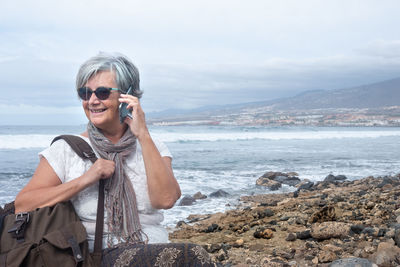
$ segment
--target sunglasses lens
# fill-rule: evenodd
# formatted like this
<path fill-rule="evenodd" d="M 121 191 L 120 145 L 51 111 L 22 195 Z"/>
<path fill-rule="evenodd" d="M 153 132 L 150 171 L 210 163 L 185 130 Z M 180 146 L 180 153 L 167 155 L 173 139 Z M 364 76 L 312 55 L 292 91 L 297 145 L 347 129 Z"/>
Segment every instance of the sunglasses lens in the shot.
<path fill-rule="evenodd" d="M 101 100 L 104 100 L 108 98 L 110 94 L 110 89 L 108 88 L 102 87 L 98 87 L 100 88 L 97 88 L 95 92 L 94 92 L 97 98 Z"/>
<path fill-rule="evenodd" d="M 92 92 L 89 88 L 83 87 L 78 89 L 78 94 L 81 99 L 86 101 L 89 100 L 92 94 Z"/>

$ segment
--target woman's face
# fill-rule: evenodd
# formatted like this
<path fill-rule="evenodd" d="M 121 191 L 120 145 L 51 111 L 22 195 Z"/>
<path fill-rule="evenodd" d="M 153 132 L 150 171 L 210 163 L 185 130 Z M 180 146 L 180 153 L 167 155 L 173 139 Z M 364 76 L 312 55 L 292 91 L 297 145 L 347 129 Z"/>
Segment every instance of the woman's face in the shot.
<path fill-rule="evenodd" d="M 98 99 L 94 93 L 93 93 L 88 101 L 82 101 L 83 108 L 87 117 L 96 127 L 100 129 L 105 130 L 117 129 L 120 124 L 119 119 L 119 114 L 118 110 L 119 102 L 118 100 L 120 93 L 117 91 L 112 90 L 109 97 L 107 99 L 103 100 Z M 115 76 L 114 72 L 110 71 L 105 71 L 97 73 L 97 75 L 88 80 L 84 87 L 89 87 L 93 92 L 99 87 L 117 88 L 117 85 L 115 81 Z"/>

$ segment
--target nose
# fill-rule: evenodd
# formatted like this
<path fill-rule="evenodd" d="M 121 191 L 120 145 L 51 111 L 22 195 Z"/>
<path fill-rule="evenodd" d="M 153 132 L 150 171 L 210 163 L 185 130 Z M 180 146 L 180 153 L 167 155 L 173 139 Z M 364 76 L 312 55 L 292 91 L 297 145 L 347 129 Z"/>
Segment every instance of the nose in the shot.
<path fill-rule="evenodd" d="M 100 101 L 95 94 L 96 93 L 92 93 L 92 94 L 89 100 L 88 101 L 90 102 L 87 102 L 91 105 L 92 104 L 96 104 L 100 103 Z"/>

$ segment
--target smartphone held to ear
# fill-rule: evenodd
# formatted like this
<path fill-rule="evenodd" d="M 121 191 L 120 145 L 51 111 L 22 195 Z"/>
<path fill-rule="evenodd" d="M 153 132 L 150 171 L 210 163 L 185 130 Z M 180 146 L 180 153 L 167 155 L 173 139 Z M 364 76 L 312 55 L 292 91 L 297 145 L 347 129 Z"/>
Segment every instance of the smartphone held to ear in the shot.
<path fill-rule="evenodd" d="M 119 113 L 120 123 L 124 123 L 125 118 L 128 117 L 132 119 L 132 114 L 131 116 L 132 111 L 127 108 L 128 104 L 126 103 L 121 103 L 119 106 Z M 126 93 L 132 95 L 132 89 L 130 86 L 128 90 Z"/>

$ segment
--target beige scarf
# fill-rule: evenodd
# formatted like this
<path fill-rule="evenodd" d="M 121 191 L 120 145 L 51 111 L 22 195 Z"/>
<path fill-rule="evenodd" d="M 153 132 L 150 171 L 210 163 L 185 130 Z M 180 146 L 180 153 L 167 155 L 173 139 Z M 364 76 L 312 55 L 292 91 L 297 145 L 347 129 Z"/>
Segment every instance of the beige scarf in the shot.
<path fill-rule="evenodd" d="M 107 213 L 107 224 L 109 232 L 107 243 L 108 247 L 113 247 L 112 237 L 117 238 L 118 242 L 139 243 L 147 243 L 147 240 L 143 241 L 142 233 L 147 238 L 141 228 L 138 212 L 135 192 L 132 184 L 129 178 L 126 174 L 123 167 L 125 163 L 125 158 L 132 153 L 136 152 L 136 146 L 137 142 L 135 137 L 128 128 L 117 144 L 114 144 L 105 137 L 98 128 L 89 122 L 87 127 L 90 141 L 95 151 L 99 154 L 101 158 L 111 160 L 116 163 L 115 171 L 112 177 L 105 180 L 105 206 Z"/>

